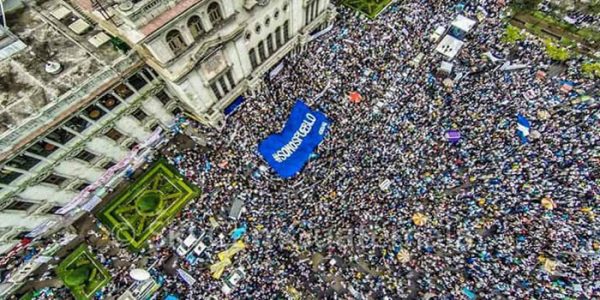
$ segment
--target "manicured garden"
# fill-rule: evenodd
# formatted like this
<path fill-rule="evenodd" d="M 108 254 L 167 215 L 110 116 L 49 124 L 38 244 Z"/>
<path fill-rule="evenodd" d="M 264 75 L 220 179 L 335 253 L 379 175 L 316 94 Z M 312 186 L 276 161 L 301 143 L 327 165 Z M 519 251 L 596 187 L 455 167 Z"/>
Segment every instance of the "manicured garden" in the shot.
<path fill-rule="evenodd" d="M 56 270 L 59 277 L 70 290 L 76 300 L 91 299 L 94 294 L 110 281 L 111 277 L 107 270 L 98 262 L 93 254 L 87 250 L 87 244 L 83 244 L 74 251 L 60 263 Z"/>
<path fill-rule="evenodd" d="M 153 166 L 125 191 L 113 199 L 99 215 L 100 220 L 109 227 L 119 241 L 128 243 L 134 249 L 140 249 L 145 245 L 145 241 L 169 222 L 185 204 L 199 193 L 198 189 L 187 181 L 167 164 L 163 161 L 159 161 Z"/>
<path fill-rule="evenodd" d="M 383 10 L 388 4 L 392 2 L 392 0 L 345 0 L 341 3 L 363 14 L 372 19 L 376 18 Z"/>

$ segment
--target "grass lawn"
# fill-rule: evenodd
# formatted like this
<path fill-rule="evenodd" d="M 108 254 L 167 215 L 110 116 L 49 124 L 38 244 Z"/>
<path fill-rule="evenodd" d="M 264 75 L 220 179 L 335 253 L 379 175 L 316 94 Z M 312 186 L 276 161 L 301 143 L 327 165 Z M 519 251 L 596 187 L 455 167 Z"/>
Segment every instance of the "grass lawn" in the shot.
<path fill-rule="evenodd" d="M 341 3 L 359 12 L 364 14 L 371 19 L 375 19 L 392 0 L 345 0 Z"/>
<path fill-rule="evenodd" d="M 526 29 L 537 36 L 543 38 L 548 37 L 559 41 L 561 45 L 566 46 L 573 45 L 577 42 L 581 43 L 580 51 L 584 53 L 591 53 L 595 52 L 596 45 L 600 44 L 600 32 L 587 28 L 578 28 L 554 17 L 535 10 L 534 12 L 519 12 L 511 20 L 512 24 Z"/>
<path fill-rule="evenodd" d="M 98 262 L 93 254 L 88 251 L 86 244 L 82 244 L 61 262 L 55 271 L 59 277 L 70 290 L 74 297 L 78 300 L 89 299 L 93 298 L 94 294 L 110 281 L 111 277 L 107 270 Z"/>
<path fill-rule="evenodd" d="M 125 191 L 113 199 L 99 214 L 99 219 L 108 226 L 119 241 L 126 242 L 134 249 L 139 249 L 143 247 L 147 239 L 169 222 L 186 203 L 197 195 L 199 191 L 196 187 L 188 182 L 164 161 L 161 160 L 154 165 Z"/>

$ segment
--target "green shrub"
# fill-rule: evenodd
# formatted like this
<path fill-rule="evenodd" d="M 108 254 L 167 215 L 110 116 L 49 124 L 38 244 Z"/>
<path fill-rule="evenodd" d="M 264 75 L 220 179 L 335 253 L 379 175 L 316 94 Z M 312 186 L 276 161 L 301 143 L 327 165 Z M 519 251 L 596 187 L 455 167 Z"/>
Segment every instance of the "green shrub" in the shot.
<path fill-rule="evenodd" d="M 507 43 L 514 43 L 518 41 L 524 40 L 525 38 L 521 33 L 519 28 L 511 25 L 509 23 L 506 28 L 504 35 L 501 40 Z"/>
<path fill-rule="evenodd" d="M 582 72 L 587 75 L 594 77 L 599 77 L 600 79 L 600 62 L 590 62 L 588 63 L 584 63 L 582 66 Z"/>
<path fill-rule="evenodd" d="M 568 49 L 564 48 L 565 47 L 560 47 L 553 43 L 550 39 L 546 39 L 545 41 L 546 49 L 546 54 L 552 59 L 558 61 L 564 61 L 568 60 L 571 56 L 571 54 Z"/>

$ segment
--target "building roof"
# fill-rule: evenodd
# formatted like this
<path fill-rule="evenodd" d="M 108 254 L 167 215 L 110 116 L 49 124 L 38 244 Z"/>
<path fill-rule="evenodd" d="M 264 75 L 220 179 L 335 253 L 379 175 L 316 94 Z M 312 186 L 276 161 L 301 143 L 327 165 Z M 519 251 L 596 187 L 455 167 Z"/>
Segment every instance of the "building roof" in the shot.
<path fill-rule="evenodd" d="M 77 90 L 82 84 L 108 68 L 123 55 L 104 39 L 105 43 L 97 47 L 90 42 L 103 31 L 96 27 L 63 2 L 57 0 L 39 1 L 36 7 L 26 7 L 7 15 L 7 23 L 12 36 L 25 44 L 25 48 L 0 61 L 0 142 L 10 132 L 15 130 L 25 122 L 41 115 L 67 94 Z M 62 68 L 59 74 L 53 75 L 46 72 L 45 66 L 48 61 L 58 62 Z"/>

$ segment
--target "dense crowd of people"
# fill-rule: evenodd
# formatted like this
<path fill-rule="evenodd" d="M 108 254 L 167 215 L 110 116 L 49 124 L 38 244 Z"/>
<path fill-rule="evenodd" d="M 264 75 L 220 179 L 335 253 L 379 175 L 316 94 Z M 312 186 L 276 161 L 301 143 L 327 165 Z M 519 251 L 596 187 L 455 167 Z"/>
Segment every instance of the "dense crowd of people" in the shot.
<path fill-rule="evenodd" d="M 594 214 L 598 208 L 598 98 L 580 98 L 580 94 L 598 95 L 593 80 L 580 74 L 581 57 L 562 64 L 550 61 L 540 40 L 531 36 L 513 44 L 503 42 L 503 6 L 492 0 L 468 1 L 458 12 L 453 2 L 420 0 L 393 5 L 375 20 L 355 17 L 354 12 L 340 5 L 333 30 L 310 43 L 300 55 L 285 60 L 285 68 L 257 95 L 246 100 L 221 132 L 206 130 L 207 145 L 183 149 L 171 145 L 165 152 L 170 162 L 204 192 L 201 198 L 189 204 L 169 227 L 151 241 L 148 253 L 153 253 L 162 286 L 160 295 L 174 295 L 181 299 L 222 299 L 222 281 L 213 279 L 208 268 L 211 262 L 192 265 L 181 257 L 174 263 L 198 280 L 191 287 L 174 273 L 159 271 L 176 257 L 173 246 L 164 238 L 173 232 L 213 231 L 212 242 L 207 251 L 214 255 L 232 245 L 229 232 L 246 225 L 245 249 L 236 255 L 225 273 L 243 266 L 246 276 L 228 297 L 250 299 L 274 299 L 282 295 L 325 298 L 422 299 L 592 299 L 600 294 L 598 223 Z M 333 121 L 326 137 L 302 171 L 291 180 L 283 180 L 269 170 L 257 151 L 258 142 L 281 129 L 293 104 L 298 97 L 325 114 Z M 453 74 L 440 73 L 438 69 L 446 58 L 435 51 L 430 35 L 438 25 L 446 25 L 459 13 L 473 19 L 483 15 L 454 62 Z M 517 113 L 530 120 L 531 132 L 525 144 L 517 135 Z M 126 269 L 121 269 L 104 296 L 130 283 Z M 243 199 L 245 209 L 237 221 L 226 218 L 234 199 Z M 528 67 L 511 71 L 500 71 L 490 56 Z M 444 135 L 450 129 L 461 133 L 460 141 L 452 143 Z M 363 97 L 360 101 L 349 101 L 347 95 L 355 91 Z M 574 83 L 574 90 L 560 90 L 564 82 Z M 142 254 L 122 253 L 132 260 Z M 411 63 L 421 53 L 425 56 L 419 63 Z M 379 185 L 388 179 L 389 187 L 382 189 Z M 189 119 L 189 126 L 199 126 Z M 446 78 L 456 79 L 448 85 Z"/>

